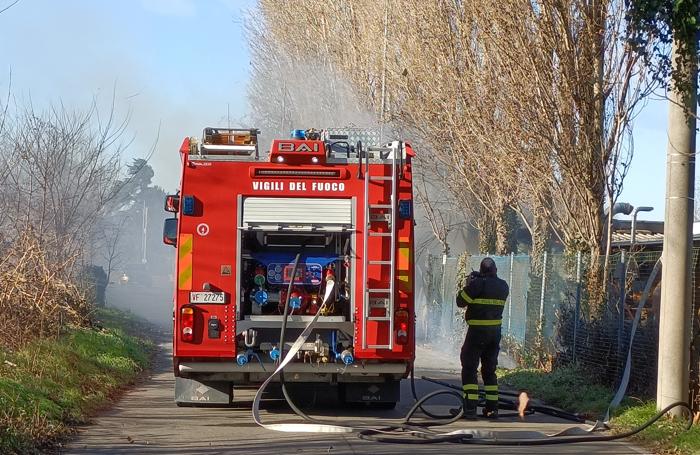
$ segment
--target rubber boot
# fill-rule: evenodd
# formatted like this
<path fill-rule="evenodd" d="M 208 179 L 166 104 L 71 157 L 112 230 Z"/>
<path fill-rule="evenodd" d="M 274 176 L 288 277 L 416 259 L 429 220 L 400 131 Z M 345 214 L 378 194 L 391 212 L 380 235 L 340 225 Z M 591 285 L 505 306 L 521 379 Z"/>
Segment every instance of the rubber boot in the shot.
<path fill-rule="evenodd" d="M 468 420 L 475 420 L 477 417 L 477 408 L 475 407 L 469 407 L 465 406 L 464 409 L 463 407 L 464 411 L 463 418 L 464 418 Z"/>
<path fill-rule="evenodd" d="M 491 403 L 487 401 L 486 405 L 483 409 L 482 413 L 485 418 L 490 419 L 497 419 L 498 417 L 498 406 L 497 402 L 495 403 Z"/>
<path fill-rule="evenodd" d="M 463 418 L 469 420 L 473 420 L 477 418 L 477 409 L 475 403 L 473 403 L 469 400 L 465 399 L 464 398 L 462 408 L 451 408 L 449 411 L 452 416 L 458 415 L 460 411 L 463 411 Z"/>

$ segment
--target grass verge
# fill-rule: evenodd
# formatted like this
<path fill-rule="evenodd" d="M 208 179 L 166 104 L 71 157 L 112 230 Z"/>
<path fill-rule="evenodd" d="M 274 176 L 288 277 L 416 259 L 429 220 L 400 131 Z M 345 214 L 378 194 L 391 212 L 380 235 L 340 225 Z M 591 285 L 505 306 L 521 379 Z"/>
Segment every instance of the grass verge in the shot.
<path fill-rule="evenodd" d="M 586 372 L 572 365 L 558 368 L 552 372 L 527 369 L 499 370 L 498 375 L 502 383 L 516 389 L 524 389 L 533 397 L 541 400 L 548 404 L 573 412 L 577 412 L 593 419 L 603 416 L 614 393 L 609 388 L 595 383 Z M 688 454 L 700 454 L 700 426 L 694 425 L 689 431 L 685 431 L 683 422 L 662 417 L 658 422 L 635 436 L 635 441 L 659 453 Z M 616 411 L 611 421 L 614 431 L 621 432 L 640 426 L 656 414 L 656 404 L 652 401 L 643 402 L 627 398 Z"/>
<path fill-rule="evenodd" d="M 79 328 L 69 328 L 60 336 L 54 339 L 37 340 L 18 351 L 12 353 L 0 351 L 0 453 L 40 453 L 55 445 L 70 432 L 71 426 L 86 422 L 89 415 L 107 403 L 114 394 L 133 381 L 148 364 L 153 345 L 150 341 L 127 335 L 126 330 L 134 320 L 133 316 L 110 309 L 101 309 L 96 316 L 105 326 L 99 329 Z"/>

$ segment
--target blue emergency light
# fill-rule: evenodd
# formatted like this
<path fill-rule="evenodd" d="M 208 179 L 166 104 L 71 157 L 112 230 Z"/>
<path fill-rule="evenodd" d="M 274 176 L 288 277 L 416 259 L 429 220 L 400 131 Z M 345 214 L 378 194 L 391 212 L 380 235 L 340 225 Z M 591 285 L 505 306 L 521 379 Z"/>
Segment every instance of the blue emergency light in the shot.
<path fill-rule="evenodd" d="M 399 217 L 402 219 L 411 219 L 412 217 L 412 209 L 411 200 L 399 200 Z"/>
<path fill-rule="evenodd" d="M 182 211 L 183 215 L 193 215 L 195 210 L 195 203 L 194 196 L 190 195 L 185 195 L 183 198 L 183 206 Z"/>
<path fill-rule="evenodd" d="M 306 130 L 299 129 L 295 129 L 297 130 L 292 130 L 291 135 L 292 138 L 294 139 L 303 140 L 306 138 L 305 131 Z"/>

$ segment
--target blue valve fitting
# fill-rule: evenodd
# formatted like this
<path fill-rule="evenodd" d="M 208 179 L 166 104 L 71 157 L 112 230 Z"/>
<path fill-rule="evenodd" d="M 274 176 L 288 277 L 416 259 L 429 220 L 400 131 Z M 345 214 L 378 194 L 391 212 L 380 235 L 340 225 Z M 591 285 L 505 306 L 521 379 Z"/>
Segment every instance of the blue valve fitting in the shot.
<path fill-rule="evenodd" d="M 289 298 L 289 307 L 296 310 L 301 308 L 302 301 L 302 297 L 298 296 L 294 297 Z"/>
<path fill-rule="evenodd" d="M 346 365 L 350 365 L 350 364 L 354 363 L 354 357 L 351 351 L 347 350 L 345 350 L 340 354 L 340 358 L 342 362 Z"/>
<path fill-rule="evenodd" d="M 268 293 L 264 290 L 261 289 L 256 291 L 253 295 L 253 299 L 256 304 L 260 306 L 263 306 L 267 304 L 268 300 Z"/>

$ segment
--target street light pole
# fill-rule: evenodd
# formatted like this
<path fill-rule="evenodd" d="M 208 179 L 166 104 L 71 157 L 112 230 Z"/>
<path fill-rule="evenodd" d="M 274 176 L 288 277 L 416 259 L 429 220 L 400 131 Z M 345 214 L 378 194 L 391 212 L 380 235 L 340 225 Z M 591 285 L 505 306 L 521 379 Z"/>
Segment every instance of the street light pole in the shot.
<path fill-rule="evenodd" d="M 692 332 L 692 235 L 695 174 L 697 87 L 697 59 L 679 71 L 686 71 L 691 82 L 687 95 L 674 86 L 669 92 L 669 117 L 666 174 L 666 194 L 660 312 L 657 396 L 657 408 L 662 408 L 676 401 L 689 401 L 690 340 Z M 675 67 L 681 60 L 677 41 L 673 46 L 672 59 Z M 672 413 L 680 418 L 682 410 L 677 407 Z"/>
<path fill-rule="evenodd" d="M 636 231 L 636 226 L 637 216 L 638 212 L 649 212 L 653 210 L 653 207 L 647 206 L 640 206 L 642 207 L 637 207 L 633 209 L 632 214 L 631 231 L 630 248 L 630 253 L 635 243 Z"/>
<path fill-rule="evenodd" d="M 147 264 L 147 239 L 148 217 L 148 208 L 144 199 L 143 203 L 142 220 L 142 257 L 141 261 L 143 264 Z"/>

